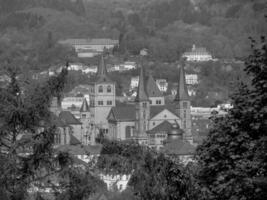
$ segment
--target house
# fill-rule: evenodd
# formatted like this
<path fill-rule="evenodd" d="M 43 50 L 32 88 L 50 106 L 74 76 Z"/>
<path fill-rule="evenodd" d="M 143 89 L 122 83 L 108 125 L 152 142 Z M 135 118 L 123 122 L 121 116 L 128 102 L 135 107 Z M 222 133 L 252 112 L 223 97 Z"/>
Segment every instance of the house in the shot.
<path fill-rule="evenodd" d="M 112 191 L 113 190 L 115 189 L 121 192 L 127 188 L 127 185 L 131 177 L 130 173 L 129 175 L 123 174 L 125 175 L 120 175 L 104 174 L 100 174 L 100 179 L 104 181 L 107 185 L 107 189 Z"/>
<path fill-rule="evenodd" d="M 197 85 L 198 83 L 198 75 L 196 74 L 186 74 L 185 76 L 186 80 L 186 84 L 189 85 Z"/>
<path fill-rule="evenodd" d="M 119 41 L 106 38 L 99 38 L 95 39 L 71 39 L 61 40 L 57 43 L 64 45 L 72 46 L 75 50 L 78 55 L 78 57 L 93 57 L 100 54 L 104 52 L 105 49 L 109 50 L 113 48 L 119 44 Z"/>
<path fill-rule="evenodd" d="M 139 80 L 139 76 L 134 76 L 136 77 L 131 77 L 130 88 L 133 89 L 138 87 Z"/>
<path fill-rule="evenodd" d="M 168 87 L 168 83 L 166 79 L 156 79 L 156 83 L 161 92 L 167 92 Z"/>
<path fill-rule="evenodd" d="M 201 47 L 197 47 L 194 45 L 193 44 L 191 51 L 185 52 L 182 56 L 184 59 L 185 57 L 187 61 L 200 62 L 204 61 L 208 61 L 213 60 L 212 57 L 212 56 L 206 49 L 206 48 Z"/>
<path fill-rule="evenodd" d="M 131 70 L 136 68 L 136 63 L 135 62 L 127 61 L 123 63 L 124 68 L 127 70 Z"/>

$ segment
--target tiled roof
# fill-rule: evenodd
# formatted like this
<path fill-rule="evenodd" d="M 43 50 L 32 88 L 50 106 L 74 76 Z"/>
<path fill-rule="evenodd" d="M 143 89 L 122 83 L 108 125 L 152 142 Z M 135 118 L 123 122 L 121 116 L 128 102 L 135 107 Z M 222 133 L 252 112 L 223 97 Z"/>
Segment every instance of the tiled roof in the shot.
<path fill-rule="evenodd" d="M 112 108 L 109 115 L 108 114 L 108 119 L 118 121 L 134 121 L 135 119 L 135 107 L 132 105 L 127 105 L 123 106 L 119 106 L 113 107 Z M 114 117 L 114 119 L 112 119 L 112 114 Z"/>
<path fill-rule="evenodd" d="M 196 147 L 192 145 L 188 142 L 184 141 L 180 139 L 175 139 L 166 144 L 163 149 L 164 153 L 174 155 L 194 155 L 195 153 Z"/>
<path fill-rule="evenodd" d="M 152 118 L 161 112 L 165 109 L 169 110 L 171 112 L 176 115 L 175 112 L 175 105 L 169 104 L 170 105 L 156 106 L 150 106 L 150 118 Z"/>
<path fill-rule="evenodd" d="M 57 127 L 65 127 L 69 125 L 62 120 L 61 119 L 61 118 L 52 113 L 50 115 L 50 119 L 53 124 Z"/>
<path fill-rule="evenodd" d="M 146 131 L 150 134 L 152 134 L 164 131 L 170 131 L 172 127 L 172 124 L 169 122 L 165 120 L 166 121 L 164 121 L 157 126 L 152 129 L 148 131 Z"/>
<path fill-rule="evenodd" d="M 76 137 L 71 134 L 70 135 L 70 145 L 77 145 L 82 143 L 76 138 Z"/>
<path fill-rule="evenodd" d="M 79 120 L 75 118 L 75 117 L 71 112 L 67 111 L 63 111 L 59 114 L 59 118 L 62 119 L 60 120 L 69 125 L 77 125 L 82 124 Z"/>
<path fill-rule="evenodd" d="M 146 92 L 148 96 L 149 97 L 161 97 L 163 96 L 156 83 L 151 74 L 147 77 L 146 76 L 145 85 Z"/>

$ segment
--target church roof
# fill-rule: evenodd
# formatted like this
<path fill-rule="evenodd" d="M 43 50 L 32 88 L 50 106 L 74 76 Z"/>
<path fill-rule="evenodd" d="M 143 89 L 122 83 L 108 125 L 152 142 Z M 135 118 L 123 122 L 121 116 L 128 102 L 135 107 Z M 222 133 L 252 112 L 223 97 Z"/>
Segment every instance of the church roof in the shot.
<path fill-rule="evenodd" d="M 135 107 L 132 105 L 127 105 L 125 106 L 120 106 L 112 107 L 110 112 L 107 118 L 109 119 L 107 120 L 122 121 L 135 121 Z"/>
<path fill-rule="evenodd" d="M 150 118 L 152 118 L 161 112 L 165 109 L 166 109 L 172 113 L 176 115 L 175 112 L 175 105 L 170 104 L 170 105 L 154 106 L 150 106 Z"/>
<path fill-rule="evenodd" d="M 143 66 L 141 66 L 140 69 L 139 83 L 138 86 L 137 95 L 135 99 L 136 102 L 147 101 L 149 100 L 145 90 L 145 86 L 144 73 Z"/>
<path fill-rule="evenodd" d="M 112 107 L 110 112 L 107 118 L 108 120 L 119 121 L 134 121 L 136 120 L 135 107 L 134 105 L 122 105 L 120 106 Z M 162 106 L 150 106 L 150 119 L 151 119 L 155 116 L 161 112 L 166 109 L 175 115 L 175 105 L 164 105 Z"/>
<path fill-rule="evenodd" d="M 83 101 L 82 105 L 80 109 L 80 112 L 88 112 L 89 110 L 89 106 L 87 102 L 86 98 L 84 98 Z"/>
<path fill-rule="evenodd" d="M 77 145 L 82 143 L 76 138 L 76 137 L 71 134 L 70 135 L 70 145 Z"/>
<path fill-rule="evenodd" d="M 61 113 L 60 111 L 59 117 L 61 120 L 62 121 L 67 124 L 70 125 L 78 125 L 82 124 L 79 120 L 75 118 L 75 117 L 71 112 L 67 111 L 62 111 Z"/>
<path fill-rule="evenodd" d="M 94 81 L 93 82 L 97 83 L 108 82 L 112 82 L 112 80 L 108 77 L 107 70 L 104 59 L 104 56 L 102 55 L 99 63 L 96 76 Z"/>
<path fill-rule="evenodd" d="M 188 142 L 184 141 L 180 139 L 175 139 L 173 140 L 172 140 L 164 146 L 163 151 L 164 153 L 174 155 L 194 155 L 195 153 L 196 147 L 192 145 Z"/>
<path fill-rule="evenodd" d="M 170 131 L 172 128 L 172 124 L 169 122 L 165 120 L 166 121 L 164 121 L 152 129 L 147 131 L 149 134 L 153 134 L 164 131 Z"/>
<path fill-rule="evenodd" d="M 146 78 L 145 85 L 146 92 L 148 96 L 149 97 L 161 97 L 163 96 L 156 83 L 151 74 L 148 74 L 150 75 Z"/>
<path fill-rule="evenodd" d="M 183 60 L 182 58 L 181 63 L 179 70 L 178 84 L 177 93 L 175 99 L 175 101 L 188 100 L 189 100 L 188 90 L 187 89 L 185 77 L 184 66 L 184 58 Z"/>

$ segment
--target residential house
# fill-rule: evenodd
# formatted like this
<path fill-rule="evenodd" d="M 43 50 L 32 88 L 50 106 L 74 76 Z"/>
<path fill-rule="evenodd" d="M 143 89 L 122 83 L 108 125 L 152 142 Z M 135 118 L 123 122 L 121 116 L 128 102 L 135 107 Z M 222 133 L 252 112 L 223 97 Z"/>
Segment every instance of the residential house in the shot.
<path fill-rule="evenodd" d="M 197 62 L 208 61 L 213 60 L 212 57 L 212 55 L 205 49 L 207 48 L 200 47 L 196 47 L 194 44 L 191 50 L 192 51 L 185 52 L 182 56 L 184 59 L 185 57 L 187 61 L 192 61 Z"/>

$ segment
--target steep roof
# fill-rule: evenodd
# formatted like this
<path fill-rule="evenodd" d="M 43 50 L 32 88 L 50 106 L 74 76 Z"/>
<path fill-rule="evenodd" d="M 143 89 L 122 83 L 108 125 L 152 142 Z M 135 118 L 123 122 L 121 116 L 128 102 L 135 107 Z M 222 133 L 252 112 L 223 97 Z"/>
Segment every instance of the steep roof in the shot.
<path fill-rule="evenodd" d="M 150 106 L 150 118 L 152 118 L 161 112 L 165 109 L 166 109 L 175 115 L 176 115 L 175 112 L 175 105 L 170 104 L 170 105 L 154 106 Z"/>
<path fill-rule="evenodd" d="M 50 113 L 50 119 L 53 124 L 57 127 L 65 127 L 69 125 L 62 120 L 61 119 L 61 118 L 57 116 L 53 113 Z M 44 126 L 46 123 L 47 122 L 44 122 Z"/>
<path fill-rule="evenodd" d="M 165 145 L 163 149 L 164 153 L 174 155 L 194 155 L 195 153 L 196 147 L 192 145 L 188 142 L 184 141 L 180 139 L 171 140 L 171 141 Z"/>
<path fill-rule="evenodd" d="M 105 63 L 104 57 L 102 54 L 98 67 L 96 77 L 94 82 L 98 83 L 107 82 L 112 82 L 112 80 L 108 77 L 107 70 Z"/>
<path fill-rule="evenodd" d="M 178 84 L 177 93 L 175 99 L 175 101 L 188 100 L 189 100 L 189 97 L 187 88 L 185 79 L 184 64 L 184 59 L 181 59 L 181 64 L 179 70 Z"/>
<path fill-rule="evenodd" d="M 82 143 L 76 138 L 76 137 L 71 134 L 70 135 L 70 145 L 77 145 Z"/>
<path fill-rule="evenodd" d="M 135 119 L 135 107 L 131 105 L 127 105 L 125 106 L 120 106 L 112 107 L 110 112 L 107 118 L 108 120 L 121 121 L 134 121 Z"/>
<path fill-rule="evenodd" d="M 153 134 L 164 131 L 170 131 L 172 128 L 172 124 L 169 122 L 165 120 L 166 121 L 164 121 L 157 126 L 152 129 L 147 131 L 149 134 Z"/>
<path fill-rule="evenodd" d="M 60 111 L 59 117 L 61 120 L 62 121 L 67 124 L 70 125 L 77 125 L 82 124 L 79 120 L 75 118 L 75 117 L 71 112 L 67 111 L 62 111 L 61 113 Z"/>
<path fill-rule="evenodd" d="M 80 112 L 88 112 L 89 110 L 89 106 L 87 102 L 86 98 L 84 98 L 83 101 L 82 105 L 80 109 Z"/>
<path fill-rule="evenodd" d="M 145 83 L 144 76 L 143 67 L 141 64 L 140 71 L 139 82 L 138 86 L 137 95 L 135 99 L 136 102 L 148 101 L 149 100 L 145 90 Z"/>
<path fill-rule="evenodd" d="M 146 78 L 145 85 L 146 92 L 148 96 L 149 97 L 161 97 L 163 96 L 156 83 L 151 74 L 148 74 L 150 75 Z"/>

